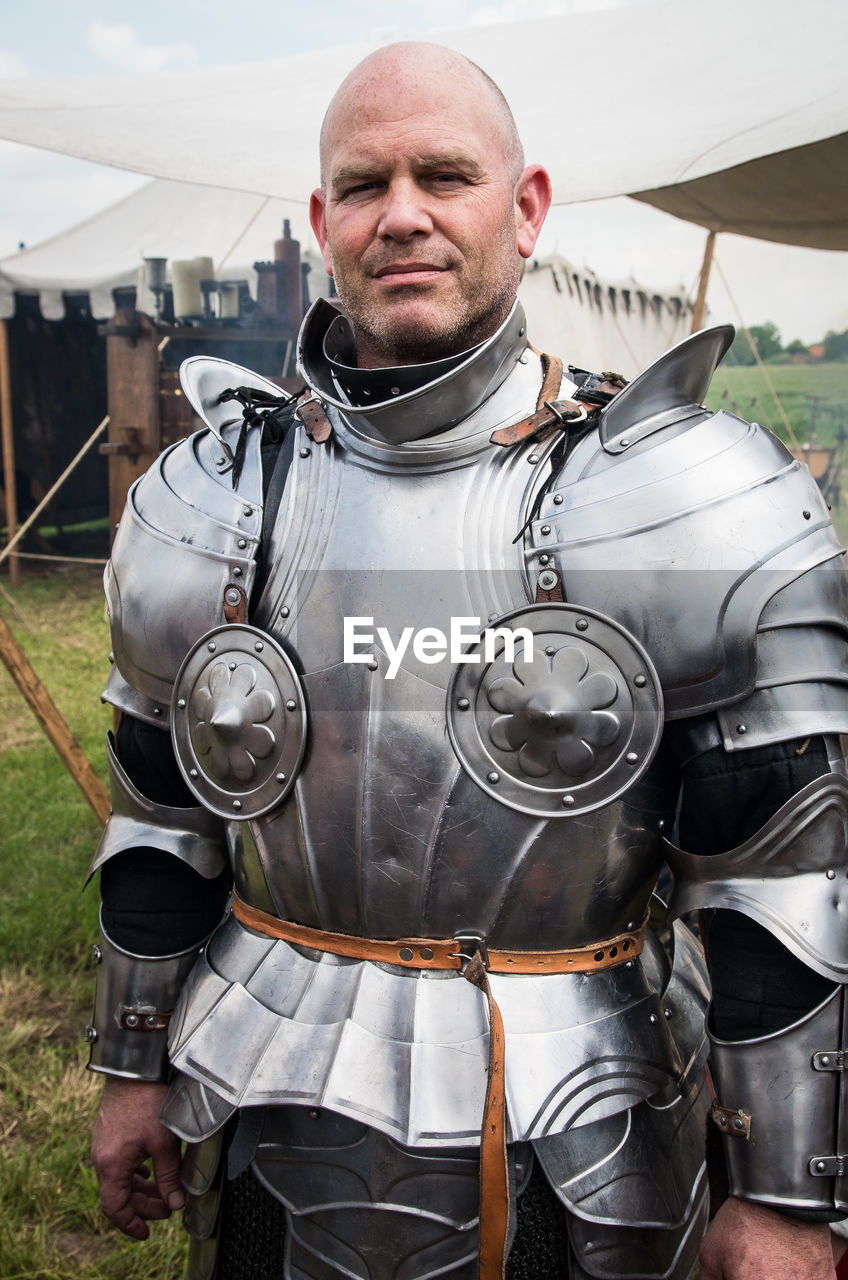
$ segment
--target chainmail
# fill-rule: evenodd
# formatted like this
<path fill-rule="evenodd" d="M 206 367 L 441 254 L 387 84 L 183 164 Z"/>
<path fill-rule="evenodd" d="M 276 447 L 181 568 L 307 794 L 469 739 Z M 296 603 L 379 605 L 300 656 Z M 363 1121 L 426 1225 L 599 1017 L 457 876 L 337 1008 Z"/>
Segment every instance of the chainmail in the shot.
<path fill-rule="evenodd" d="M 225 1182 L 222 1198 L 220 1238 L 215 1280 L 282 1280 L 285 1236 L 285 1209 L 254 1177 L 249 1169 L 233 1180 Z M 565 1213 L 536 1163 L 528 1184 L 518 1202 L 516 1235 L 506 1268 L 506 1280 L 568 1280 L 568 1243 Z"/>

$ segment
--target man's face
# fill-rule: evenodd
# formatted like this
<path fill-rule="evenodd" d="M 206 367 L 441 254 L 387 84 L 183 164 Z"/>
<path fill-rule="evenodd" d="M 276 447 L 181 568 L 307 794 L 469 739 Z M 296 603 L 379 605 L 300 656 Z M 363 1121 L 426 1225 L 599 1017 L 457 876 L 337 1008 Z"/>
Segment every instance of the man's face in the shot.
<path fill-rule="evenodd" d="M 354 326 L 360 364 L 373 367 L 421 361 L 459 352 L 493 334 L 509 312 L 519 284 L 521 253 L 531 253 L 538 227 L 529 239 L 520 190 L 511 174 L 502 133 L 481 87 L 460 83 L 450 101 L 425 86 L 404 86 L 393 93 L 388 81 L 376 89 L 351 96 L 325 138 L 324 191 L 312 195 L 311 217 L 326 263 Z"/>

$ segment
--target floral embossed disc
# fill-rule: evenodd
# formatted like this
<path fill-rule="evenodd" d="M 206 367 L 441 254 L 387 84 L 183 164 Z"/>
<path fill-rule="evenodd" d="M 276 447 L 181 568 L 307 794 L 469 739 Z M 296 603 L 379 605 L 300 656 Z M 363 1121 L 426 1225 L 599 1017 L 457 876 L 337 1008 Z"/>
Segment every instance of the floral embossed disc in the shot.
<path fill-rule="evenodd" d="M 305 699 L 297 673 L 283 649 L 268 635 L 247 625 L 224 625 L 205 634 L 185 658 L 175 683 L 172 713 L 172 736 L 178 763 L 189 788 L 209 810 L 230 818 L 253 818 L 277 806 L 293 785 L 303 757 L 307 725 Z"/>
<path fill-rule="evenodd" d="M 662 690 L 652 663 L 640 643 L 612 618 L 568 604 L 540 604 L 496 618 L 455 668 L 447 694 L 447 721 L 452 744 L 465 770 L 488 793 L 511 808 L 536 816 L 553 817 L 584 813 L 607 804 L 627 790 L 646 769 L 656 749 L 662 729 Z"/>

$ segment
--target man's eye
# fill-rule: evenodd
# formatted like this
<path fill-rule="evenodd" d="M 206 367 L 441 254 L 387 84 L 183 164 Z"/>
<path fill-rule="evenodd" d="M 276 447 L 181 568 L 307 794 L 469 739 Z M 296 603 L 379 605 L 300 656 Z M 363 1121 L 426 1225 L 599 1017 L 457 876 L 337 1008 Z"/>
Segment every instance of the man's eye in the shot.
<path fill-rule="evenodd" d="M 381 185 L 377 180 L 365 182 L 357 183 L 343 190 L 339 198 L 346 201 L 359 199 L 367 197 L 380 189 Z"/>
<path fill-rule="evenodd" d="M 462 174 L 454 172 L 446 172 L 432 174 L 429 182 L 438 187 L 459 187 L 467 185 L 468 179 Z"/>

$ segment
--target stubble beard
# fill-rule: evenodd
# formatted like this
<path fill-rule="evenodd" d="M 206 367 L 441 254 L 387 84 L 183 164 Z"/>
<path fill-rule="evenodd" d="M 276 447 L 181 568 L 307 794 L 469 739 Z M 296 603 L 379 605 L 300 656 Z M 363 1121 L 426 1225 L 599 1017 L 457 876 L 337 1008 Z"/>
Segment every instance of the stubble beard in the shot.
<path fill-rule="evenodd" d="M 360 363 L 364 367 L 389 366 L 423 363 L 454 355 L 475 346 L 496 332 L 509 313 L 515 299 L 520 273 L 513 240 L 509 240 L 505 229 L 498 250 L 489 261 L 487 278 L 464 279 L 458 274 L 453 277 L 456 287 L 455 294 L 438 305 L 428 298 L 428 287 L 412 286 L 402 290 L 408 298 L 406 309 L 400 297 L 379 305 L 369 294 L 367 286 L 356 273 L 336 268 L 334 275 L 338 295 L 351 319 Z"/>

